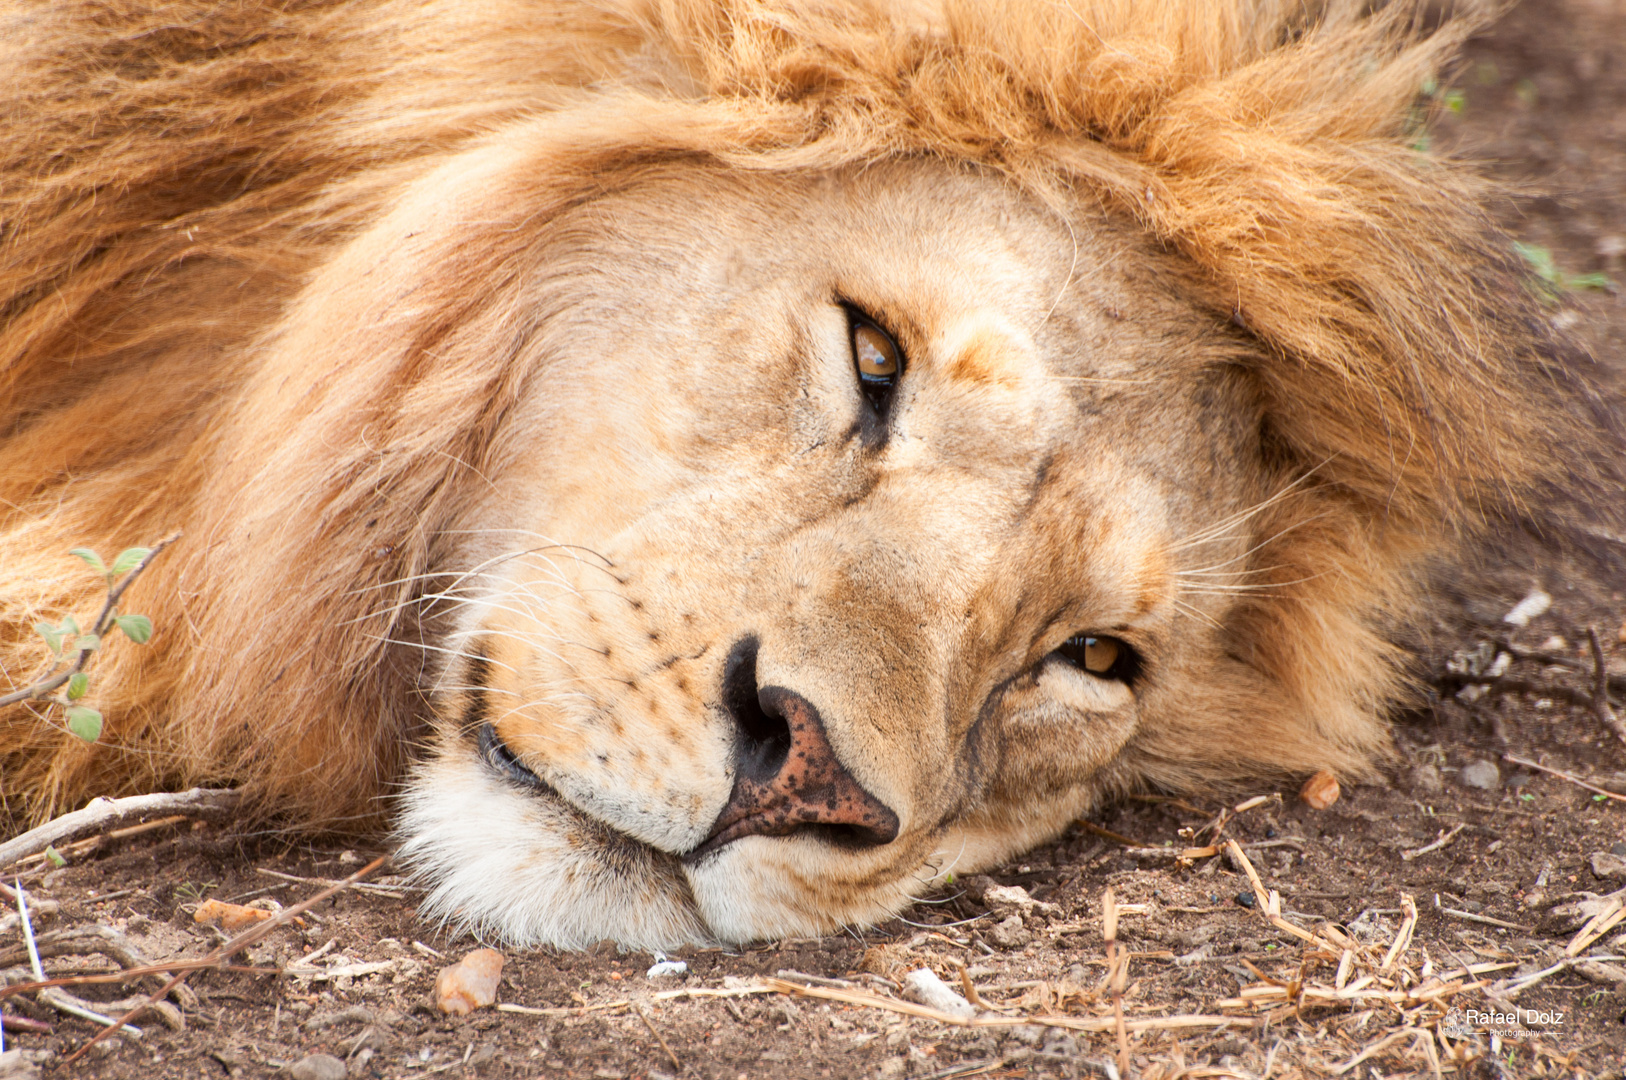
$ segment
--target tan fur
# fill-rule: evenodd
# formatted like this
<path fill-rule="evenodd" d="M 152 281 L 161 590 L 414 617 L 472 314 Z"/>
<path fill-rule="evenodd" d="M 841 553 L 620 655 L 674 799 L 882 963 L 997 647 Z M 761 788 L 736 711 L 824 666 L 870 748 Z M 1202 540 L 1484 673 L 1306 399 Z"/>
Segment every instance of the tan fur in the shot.
<path fill-rule="evenodd" d="M 959 842 L 993 857 L 1050 834 L 1095 797 L 1143 784 L 1185 789 L 1248 773 L 1363 772 L 1386 745 L 1381 718 L 1402 694 L 1405 657 L 1393 637 L 1413 613 L 1421 570 L 1487 524 L 1608 503 L 1619 494 L 1596 407 L 1482 209 L 1485 193 L 1470 173 L 1409 146 L 1417 91 L 1474 25 L 1464 17 L 1425 32 L 1408 2 L 1360 18 L 1337 3 L 1312 20 L 1298 3 L 967 2 L 906 8 L 861 2 L 368 3 L 300 5 L 63 2 L 0 7 L 0 582 L 0 687 L 22 684 L 43 659 L 33 622 L 93 610 L 98 585 L 67 548 L 116 549 L 184 532 L 128 597 L 159 629 L 145 650 L 114 642 L 92 668 L 108 734 L 90 748 L 20 706 L 5 714 L 0 794 L 35 819 L 100 795 L 206 782 L 240 784 L 261 809 L 311 827 L 375 826 L 438 713 L 458 715 L 458 673 L 444 661 L 478 633 L 539 641 L 535 611 L 468 626 L 456 590 L 489 559 L 513 558 L 515 527 L 609 539 L 671 478 L 640 471 L 690 452 L 682 410 L 703 419 L 705 384 L 685 398 L 679 358 L 638 369 L 672 381 L 582 402 L 555 361 L 609 320 L 653 350 L 675 330 L 657 300 L 570 320 L 637 277 L 640 249 L 680 267 L 712 258 L 702 221 L 716 210 L 749 266 L 718 269 L 716 296 L 786 287 L 766 258 L 780 228 L 814 251 L 857 242 L 780 206 L 840 206 L 839 191 L 941 191 L 963 236 L 998 224 L 958 271 L 974 277 L 997 250 L 1036 251 L 1027 311 L 938 339 L 979 293 L 888 297 L 884 261 L 907 246 L 871 222 L 874 307 L 912 357 L 943 355 L 943 380 L 919 391 L 935 426 L 896 467 L 1026 475 L 1035 461 L 997 461 L 999 439 L 955 426 L 968 415 L 1059 461 L 1057 478 L 1008 536 L 994 494 L 947 515 L 967 487 L 933 479 L 861 526 L 951 538 L 911 557 L 962 583 L 906 618 L 902 598 L 858 628 L 963 617 L 967 631 L 902 650 L 898 678 L 847 667 L 805 676 L 850 705 L 873 690 L 876 717 L 925 685 L 951 699 L 943 762 L 998 682 L 1045 655 L 1022 598 L 1031 581 L 1079 581 L 1073 559 L 1123 579 L 1126 623 L 1158 614 L 1165 708 L 1116 737 L 1007 732 L 1003 772 L 961 812 Z M 534 574 L 576 590 L 550 629 L 596 651 L 512 689 L 521 698 L 624 683 L 641 703 L 604 707 L 683 761 L 722 753 L 716 731 L 695 732 L 729 642 L 685 631 L 677 615 L 725 609 L 753 575 L 673 524 L 628 565 L 685 567 L 682 584 L 615 576 L 616 604 L 595 608 L 605 566 L 535 554 Z M 773 516 L 792 491 L 766 483 L 737 529 L 856 612 L 879 594 L 795 561 Z M 838 745 L 873 788 L 935 806 L 921 776 L 878 773 L 880 720 Z M 1151 441 L 1044 428 L 1059 385 Z M 588 730 L 542 717 L 505 735 L 521 754 L 587 754 Z M 1037 382 L 1056 325 L 1071 318 L 1083 348 L 1124 362 Z M 1167 475 L 1178 496 L 1098 481 L 1092 471 L 1129 445 Z M 867 917 L 886 903 L 808 885 L 809 924 Z M 773 355 L 779 325 L 710 332 L 738 312 L 722 308 L 696 335 L 720 356 L 754 333 Z M 720 452 L 719 475 L 748 477 L 771 458 L 745 438 Z M 647 670 L 641 656 L 714 645 L 710 658 Z M 609 460 L 626 428 L 667 433 Z M 1216 416 L 1215 464 L 1187 460 Z M 911 858 L 929 860 L 942 835 L 920 835 Z M 1169 387 L 1218 399 L 1211 416 Z"/>

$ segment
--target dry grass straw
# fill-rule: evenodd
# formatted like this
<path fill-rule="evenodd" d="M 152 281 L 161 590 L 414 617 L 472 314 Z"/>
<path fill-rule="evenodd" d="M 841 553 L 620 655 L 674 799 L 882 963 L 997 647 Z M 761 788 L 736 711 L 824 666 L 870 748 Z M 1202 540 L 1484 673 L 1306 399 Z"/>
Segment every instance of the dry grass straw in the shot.
<path fill-rule="evenodd" d="M 1393 1028 L 1329 1073 L 1341 1076 L 1371 1058 L 1411 1039 L 1400 1053 L 1411 1058 L 1423 1057 L 1434 1075 L 1442 1075 L 1442 1054 L 1456 1064 L 1465 1062 L 1465 1049 L 1440 1028 L 1449 1002 L 1459 994 L 1488 985 L 1470 978 L 1503 965 L 1470 965 L 1447 975 L 1438 974 L 1426 953 L 1419 965 L 1411 954 L 1418 915 L 1414 898 L 1401 893 L 1402 921 L 1387 946 L 1360 941 L 1327 923 L 1310 932 L 1283 917 L 1280 893 L 1266 887 L 1240 845 L 1227 840 L 1225 850 L 1250 880 L 1261 916 L 1270 926 L 1299 940 L 1304 946 L 1297 974 L 1290 981 L 1274 978 L 1249 965 L 1261 981 L 1241 988 L 1238 996 L 1221 1001 L 1218 1007 L 1261 1015 L 1270 1024 L 1315 1010 L 1372 1008 L 1393 1015 Z M 1316 972 L 1332 967 L 1331 982 L 1315 978 Z"/>

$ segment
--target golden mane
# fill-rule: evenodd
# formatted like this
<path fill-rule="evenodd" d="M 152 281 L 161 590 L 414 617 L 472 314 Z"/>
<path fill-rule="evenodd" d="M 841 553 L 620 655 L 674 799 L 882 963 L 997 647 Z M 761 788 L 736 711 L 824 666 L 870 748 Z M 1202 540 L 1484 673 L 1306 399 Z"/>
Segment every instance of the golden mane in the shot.
<path fill-rule="evenodd" d="M 555 116 L 561 205 L 662 158 L 707 157 L 741 170 L 808 170 L 921 154 L 1001 173 L 1062 212 L 1079 195 L 1128 220 L 1197 267 L 1216 320 L 1233 320 L 1261 343 L 1266 443 L 1287 476 L 1314 480 L 1260 518 L 1282 586 L 1243 612 L 1258 663 L 1294 687 L 1293 672 L 1318 667 L 1322 690 L 1299 685 L 1307 713 L 1378 709 L 1400 691 L 1402 658 L 1379 628 L 1409 600 L 1414 561 L 1459 534 L 1545 506 L 1599 507 L 1621 490 L 1599 432 L 1606 422 L 1529 291 L 1472 173 L 1412 147 L 1419 90 L 1477 24 L 1465 15 L 1426 27 L 1419 4 L 1395 2 L 1366 17 L 1341 3 L 1310 19 L 1300 3 L 962 0 L 944 6 L 781 0 L 602 2 L 243 4 L 180 0 L 143 6 L 64 1 L 0 8 L 0 434 L 0 685 L 23 683 L 40 656 L 32 622 L 87 607 L 95 583 L 65 549 L 144 543 L 187 523 L 186 548 L 153 568 L 132 597 L 161 627 L 149 653 L 113 649 L 98 661 L 109 734 L 93 749 L 15 709 L 5 718 L 0 793 L 37 817 L 83 798 L 176 783 L 238 781 L 268 806 L 319 822 L 373 814 L 423 721 L 412 659 L 389 646 L 414 631 L 413 587 L 434 564 L 438 529 L 451 520 L 515 393 L 513 365 L 477 371 L 436 367 L 434 345 L 476 307 L 499 338 L 519 316 L 473 290 L 500 275 L 506 240 L 467 254 L 390 334 L 391 393 L 365 404 L 390 452 L 304 463 L 289 472 L 285 528 L 247 544 L 222 540 L 237 506 L 198 507 L 203 454 L 270 338 L 298 331 L 297 294 L 341 243 L 386 212 L 403 186 L 521 117 Z M 1380 742 L 1325 719 L 1337 766 L 1356 772 Z M 1253 764 L 1298 769 L 1303 752 L 1265 739 Z M 182 682 L 196 687 L 185 727 L 166 718 L 165 701 Z M 1162 782 L 1202 781 L 1171 755 Z M 378 717 L 366 731 L 339 716 Z"/>

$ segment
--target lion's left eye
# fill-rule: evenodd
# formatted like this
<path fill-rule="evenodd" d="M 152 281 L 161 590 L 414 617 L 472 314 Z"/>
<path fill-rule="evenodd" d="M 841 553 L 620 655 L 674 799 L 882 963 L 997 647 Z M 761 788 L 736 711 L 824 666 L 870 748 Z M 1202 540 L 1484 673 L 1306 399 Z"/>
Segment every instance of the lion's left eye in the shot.
<path fill-rule="evenodd" d="M 1127 682 L 1131 681 L 1139 666 L 1138 656 L 1130 646 L 1116 638 L 1080 634 L 1070 638 L 1052 654 L 1070 664 L 1101 678 Z"/>
<path fill-rule="evenodd" d="M 853 359 L 861 390 L 876 413 L 884 415 L 890 402 L 892 393 L 903 372 L 904 364 L 902 352 L 894 340 L 872 321 L 849 308 L 849 325 Z"/>

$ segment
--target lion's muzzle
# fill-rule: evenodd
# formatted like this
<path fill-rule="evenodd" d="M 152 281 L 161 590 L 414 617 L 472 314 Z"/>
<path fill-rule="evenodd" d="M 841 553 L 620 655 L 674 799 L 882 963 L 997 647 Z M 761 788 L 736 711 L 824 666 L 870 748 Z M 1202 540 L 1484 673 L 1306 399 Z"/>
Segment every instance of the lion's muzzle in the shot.
<path fill-rule="evenodd" d="M 731 794 L 705 841 L 689 856 L 695 858 L 740 838 L 753 835 L 780 836 L 815 830 L 826 840 L 840 844 L 866 847 L 890 843 L 899 833 L 898 815 L 863 787 L 850 774 L 831 745 L 818 709 L 802 695 L 779 686 L 756 686 L 756 639 L 746 638 L 732 650 L 724 681 L 725 702 L 739 729 L 738 771 Z"/>

